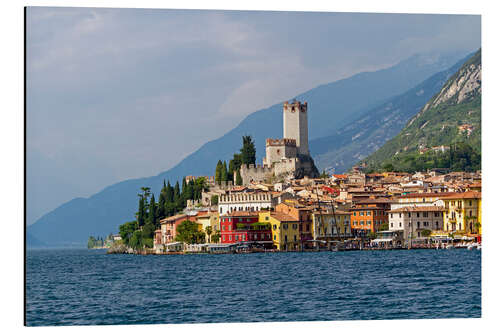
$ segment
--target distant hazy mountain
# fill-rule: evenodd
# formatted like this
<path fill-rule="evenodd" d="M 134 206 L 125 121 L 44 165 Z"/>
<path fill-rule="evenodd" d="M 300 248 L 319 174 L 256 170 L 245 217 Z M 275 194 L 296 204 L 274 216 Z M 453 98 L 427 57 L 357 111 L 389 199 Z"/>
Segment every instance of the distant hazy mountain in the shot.
<path fill-rule="evenodd" d="M 401 132 L 365 160 L 369 168 L 380 169 L 382 165 L 390 164 L 398 169 L 405 169 L 412 163 L 416 163 L 415 158 L 419 159 L 420 152 L 433 147 L 446 146 L 456 143 L 465 143 L 472 147 L 476 152 L 481 153 L 481 94 L 482 90 L 481 73 L 481 49 L 463 64 L 415 116 L 411 118 Z M 463 162 L 463 167 L 470 167 L 467 161 Z"/>
<path fill-rule="evenodd" d="M 334 170 L 339 173 L 345 172 L 360 160 L 377 150 L 387 141 L 397 135 L 410 118 L 414 116 L 424 105 L 427 101 L 439 91 L 443 85 L 462 65 L 471 55 L 469 55 L 451 67 L 432 76 L 403 94 L 390 98 L 385 102 L 365 112 L 355 120 L 335 131 L 335 134 L 310 141 L 311 151 L 319 170 Z"/>
<path fill-rule="evenodd" d="M 46 244 L 42 242 L 35 237 L 29 232 L 27 232 L 26 237 L 27 248 L 28 247 L 32 248 L 41 247 L 46 247 Z"/>
<path fill-rule="evenodd" d="M 215 140 L 208 142 L 171 169 L 156 176 L 145 178 L 126 180 L 107 187 L 98 193 L 87 198 L 75 198 L 43 216 L 32 225 L 27 230 L 40 240 L 52 246 L 66 246 L 85 245 L 89 235 L 107 235 L 111 232 L 115 233 L 119 224 L 133 219 L 137 204 L 137 194 L 142 186 L 148 186 L 157 194 L 164 179 L 174 182 L 186 175 L 213 175 L 217 160 L 230 158 L 240 148 L 242 135 L 252 135 L 256 144 L 258 161 L 261 161 L 265 150 L 265 139 L 269 137 L 282 137 L 282 101 L 278 101 L 274 106 L 253 113 L 246 117 L 237 127 Z M 295 97 L 300 100 L 309 102 L 309 127 L 310 139 L 330 135 L 340 128 L 389 98 L 403 93 L 432 75 L 451 66 L 464 56 L 465 52 L 440 56 L 418 55 L 409 58 L 396 65 L 386 69 L 358 74 L 346 79 L 319 86 Z"/>

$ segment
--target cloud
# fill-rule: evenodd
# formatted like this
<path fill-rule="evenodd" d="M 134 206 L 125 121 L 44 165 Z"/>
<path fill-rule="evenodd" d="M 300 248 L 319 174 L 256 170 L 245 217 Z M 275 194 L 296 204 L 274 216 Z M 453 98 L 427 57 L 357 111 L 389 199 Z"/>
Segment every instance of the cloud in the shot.
<path fill-rule="evenodd" d="M 28 7 L 27 15 L 27 154 L 40 154 L 46 165 L 53 164 L 54 176 L 76 172 L 82 185 L 72 184 L 72 195 L 87 195 L 117 180 L 156 174 L 169 168 L 207 141 L 219 137 L 238 123 L 249 113 L 284 100 L 318 85 L 340 79 L 361 71 L 378 69 L 395 63 L 417 52 L 462 49 L 471 50 L 479 46 L 480 18 L 476 16 L 274 12 L 257 12 L 131 9 Z M 33 175 L 42 179 L 45 171 L 34 168 Z M 68 183 L 53 179 L 44 186 Z M 54 201 L 50 202 L 46 209 L 54 208 Z"/>

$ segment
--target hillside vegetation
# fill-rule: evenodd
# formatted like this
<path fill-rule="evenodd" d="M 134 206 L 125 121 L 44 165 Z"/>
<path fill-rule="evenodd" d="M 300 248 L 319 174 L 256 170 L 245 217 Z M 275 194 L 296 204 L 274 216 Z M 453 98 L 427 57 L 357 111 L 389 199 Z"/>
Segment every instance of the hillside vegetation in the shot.
<path fill-rule="evenodd" d="M 481 154 L 481 50 L 479 50 L 446 82 L 441 90 L 423 107 L 421 111 L 410 120 L 400 133 L 390 140 L 381 148 L 369 157 L 362 161 L 366 166 L 368 170 L 386 170 L 390 169 L 409 172 L 436 167 L 445 167 L 455 170 L 476 170 L 481 168 L 480 158 Z"/>

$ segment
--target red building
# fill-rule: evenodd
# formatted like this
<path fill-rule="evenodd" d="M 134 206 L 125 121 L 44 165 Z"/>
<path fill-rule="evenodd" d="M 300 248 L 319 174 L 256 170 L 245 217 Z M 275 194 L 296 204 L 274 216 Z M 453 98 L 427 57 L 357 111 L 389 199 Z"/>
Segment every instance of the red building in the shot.
<path fill-rule="evenodd" d="M 236 211 L 220 216 L 221 243 L 225 244 L 238 243 L 245 243 L 250 244 L 252 243 L 272 246 L 271 227 L 269 223 L 259 223 L 259 212 L 245 211 Z"/>

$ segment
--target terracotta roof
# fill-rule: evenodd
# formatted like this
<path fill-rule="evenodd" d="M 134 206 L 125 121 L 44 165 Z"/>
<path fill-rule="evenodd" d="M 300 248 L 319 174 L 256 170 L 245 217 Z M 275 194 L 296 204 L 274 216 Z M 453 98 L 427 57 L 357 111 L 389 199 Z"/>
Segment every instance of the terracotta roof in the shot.
<path fill-rule="evenodd" d="M 473 191 L 466 191 L 468 192 L 457 193 L 453 193 L 453 195 L 448 196 L 444 199 L 480 199 L 481 197 L 481 192 Z"/>
<path fill-rule="evenodd" d="M 452 192 L 441 192 L 439 193 L 410 193 L 405 195 L 401 195 L 400 197 L 401 199 L 408 198 L 418 198 L 437 197 L 447 197 L 456 193 Z"/>
<path fill-rule="evenodd" d="M 422 212 L 434 212 L 443 211 L 447 210 L 443 207 L 439 206 L 413 206 L 411 207 L 404 207 L 388 211 L 389 213 L 408 212 Z"/>
<path fill-rule="evenodd" d="M 298 222 L 299 220 L 294 217 L 291 216 L 280 212 L 272 212 L 271 215 L 274 218 L 282 222 L 286 222 L 290 221 L 294 222 Z"/>
<path fill-rule="evenodd" d="M 162 219 L 161 221 L 160 219 L 160 223 L 163 223 L 175 221 L 182 218 L 186 218 L 189 217 L 185 214 L 180 214 L 176 215 Z"/>

